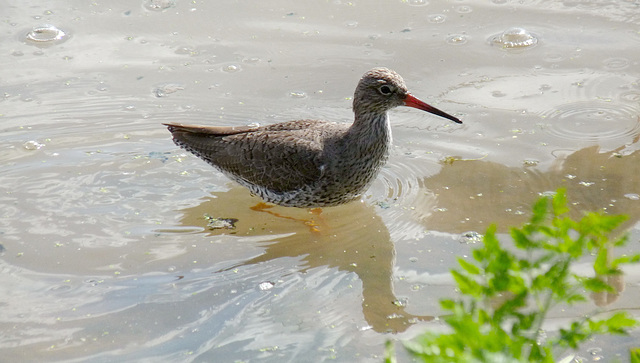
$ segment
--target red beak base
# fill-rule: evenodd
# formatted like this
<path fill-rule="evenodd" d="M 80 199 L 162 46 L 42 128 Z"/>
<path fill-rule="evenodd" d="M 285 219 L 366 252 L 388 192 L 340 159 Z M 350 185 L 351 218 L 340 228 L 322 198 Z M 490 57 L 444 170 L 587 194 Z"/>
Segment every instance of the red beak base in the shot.
<path fill-rule="evenodd" d="M 463 124 L 461 120 L 438 109 L 434 107 L 429 105 L 408 93 L 404 101 L 404 106 L 411 107 L 425 111 L 448 119 L 459 124 Z"/>

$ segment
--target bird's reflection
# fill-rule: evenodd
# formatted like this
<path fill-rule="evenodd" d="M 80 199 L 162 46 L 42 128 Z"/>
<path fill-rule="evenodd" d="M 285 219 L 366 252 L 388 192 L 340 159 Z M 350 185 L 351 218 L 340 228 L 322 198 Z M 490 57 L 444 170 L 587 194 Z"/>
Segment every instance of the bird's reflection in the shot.
<path fill-rule="evenodd" d="M 231 269 L 286 257 L 302 258 L 299 272 L 322 266 L 355 273 L 362 282 L 363 294 L 362 310 L 366 320 L 373 330 L 380 332 L 392 331 L 397 332 L 406 330 L 415 320 L 431 320 L 433 316 L 415 316 L 407 312 L 395 297 L 392 286 L 393 268 L 395 251 L 389 233 L 382 220 L 375 212 L 374 207 L 360 202 L 356 202 L 333 208 L 324 208 L 320 215 L 313 214 L 306 209 L 275 207 L 268 211 L 288 217 L 282 218 L 269 213 L 251 210 L 249 207 L 259 202 L 259 198 L 251 197 L 244 188 L 235 187 L 227 192 L 217 193 L 196 207 L 186 210 L 182 221 L 183 225 L 206 225 L 205 214 L 226 218 L 231 217 L 238 219 L 234 230 L 208 230 L 210 234 L 227 233 L 231 232 L 238 236 L 274 235 L 277 239 L 267 243 L 264 253 L 256 257 L 227 268 Z M 320 232 L 312 232 L 304 221 L 312 220 L 318 225 Z"/>
<path fill-rule="evenodd" d="M 528 220 L 531 206 L 542 194 L 565 188 L 574 218 L 579 218 L 584 212 L 601 210 L 611 214 L 626 214 L 630 218 L 619 230 L 625 230 L 640 220 L 640 152 L 635 149 L 639 146 L 637 137 L 634 143 L 608 152 L 601 152 L 598 146 L 588 147 L 558 158 L 548 167 L 509 167 L 498 163 L 479 160 L 466 161 L 462 160 L 444 166 L 438 174 L 424 179 L 421 184 L 424 193 L 419 193 L 414 215 L 425 228 L 450 233 L 461 233 L 467 231 L 483 232 L 491 224 L 496 224 L 501 232 L 506 232 L 508 227 L 520 225 Z"/>

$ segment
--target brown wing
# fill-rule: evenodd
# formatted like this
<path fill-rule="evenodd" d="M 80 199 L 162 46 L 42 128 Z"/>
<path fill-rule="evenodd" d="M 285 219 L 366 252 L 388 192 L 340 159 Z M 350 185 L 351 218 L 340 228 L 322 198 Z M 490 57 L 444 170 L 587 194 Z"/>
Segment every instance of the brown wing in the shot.
<path fill-rule="evenodd" d="M 248 182 L 266 187 L 277 192 L 291 191 L 312 183 L 320 178 L 322 171 L 323 136 L 326 136 L 328 123 L 320 121 L 294 121 L 262 127 L 210 127 L 167 124 L 176 144 L 225 172 Z"/>

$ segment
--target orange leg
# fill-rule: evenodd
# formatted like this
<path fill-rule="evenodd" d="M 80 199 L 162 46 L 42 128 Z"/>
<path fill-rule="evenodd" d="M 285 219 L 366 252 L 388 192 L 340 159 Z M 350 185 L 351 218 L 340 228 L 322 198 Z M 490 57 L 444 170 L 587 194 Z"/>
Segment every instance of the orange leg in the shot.
<path fill-rule="evenodd" d="M 302 222 L 306 225 L 310 227 L 310 231 L 316 233 L 320 233 L 319 224 L 312 219 L 308 220 L 282 215 L 276 212 L 268 210 L 276 206 L 261 202 L 250 208 L 251 210 L 259 212 L 263 212 L 268 213 L 276 217 L 281 218 Z M 310 210 L 310 214 L 318 216 L 322 213 L 322 208 L 314 208 Z"/>

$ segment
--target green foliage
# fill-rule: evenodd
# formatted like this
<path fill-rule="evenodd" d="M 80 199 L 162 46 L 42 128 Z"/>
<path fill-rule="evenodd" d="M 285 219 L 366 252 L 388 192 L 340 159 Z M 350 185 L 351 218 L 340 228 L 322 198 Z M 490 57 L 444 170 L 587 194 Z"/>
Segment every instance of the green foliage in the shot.
<path fill-rule="evenodd" d="M 483 241 L 483 246 L 473 251 L 473 262 L 458 258 L 461 269 L 451 271 L 459 290 L 464 298 L 456 300 L 441 300 L 441 307 L 450 313 L 442 318 L 450 329 L 449 333 L 428 332 L 404 344 L 413 356 L 427 362 L 554 362 L 553 350 L 559 347 L 574 348 L 596 334 L 626 334 L 628 329 L 637 326 L 638 322 L 625 312 L 617 312 L 600 319 L 585 317 L 560 330 L 552 337 L 545 337 L 542 327 L 546 314 L 556 305 L 569 305 L 587 300 L 582 292 L 616 292 L 606 281 L 606 277 L 622 273 L 619 266 L 639 262 L 640 255 L 613 257 L 612 248 L 625 244 L 627 236 L 610 241 L 611 233 L 625 220 L 626 216 L 612 216 L 601 213 L 587 213 L 579 220 L 569 219 L 566 194 L 561 188 L 553 197 L 543 197 L 533 205 L 531 221 L 520 228 L 512 228 L 510 234 L 517 250 L 511 251 L 502 247 L 496 235 L 495 225 L 488 228 Z M 589 253 L 595 256 L 593 265 L 595 276 L 580 276 L 571 271 L 571 266 Z M 386 362 L 394 362 L 393 348 L 387 345 Z M 632 359 L 639 359 L 640 350 L 631 351 Z"/>
<path fill-rule="evenodd" d="M 630 351 L 630 362 L 633 363 L 640 363 L 640 348 L 635 348 Z"/>
<path fill-rule="evenodd" d="M 395 349 L 393 344 L 391 341 L 387 341 L 385 345 L 385 359 L 384 363 L 397 363 L 397 361 L 395 357 Z"/>

